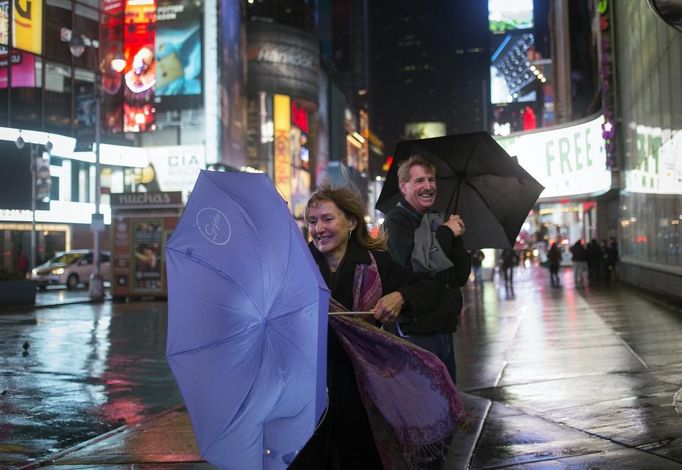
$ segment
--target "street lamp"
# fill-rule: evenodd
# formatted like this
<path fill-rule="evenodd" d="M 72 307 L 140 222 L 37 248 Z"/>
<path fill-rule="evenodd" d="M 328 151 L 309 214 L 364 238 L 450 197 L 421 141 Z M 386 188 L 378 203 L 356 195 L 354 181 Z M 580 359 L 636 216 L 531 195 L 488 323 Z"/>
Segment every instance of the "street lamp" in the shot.
<path fill-rule="evenodd" d="M 100 212 L 101 186 L 100 146 L 101 140 L 101 115 L 102 81 L 101 60 L 98 46 L 95 74 L 95 143 L 95 210 L 91 220 L 91 229 L 93 233 L 93 260 L 94 268 L 89 281 L 89 295 L 92 300 L 100 301 L 104 300 L 104 290 L 103 279 L 100 269 L 100 232 L 104 231 L 104 223 L 103 216 Z M 69 48 L 72 55 L 78 59 L 85 51 L 86 45 L 81 35 L 72 32 Z M 120 73 L 125 66 L 125 60 L 117 55 L 112 61 L 110 65 L 115 72 Z"/>

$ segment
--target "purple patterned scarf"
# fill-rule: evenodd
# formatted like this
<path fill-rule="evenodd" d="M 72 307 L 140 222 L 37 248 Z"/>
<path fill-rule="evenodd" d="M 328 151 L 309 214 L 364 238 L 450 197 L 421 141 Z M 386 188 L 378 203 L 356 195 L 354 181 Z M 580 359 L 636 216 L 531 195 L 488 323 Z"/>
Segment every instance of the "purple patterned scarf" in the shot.
<path fill-rule="evenodd" d="M 329 321 L 353 364 L 361 398 L 367 411 L 374 439 L 385 469 L 390 470 L 414 469 L 436 457 L 447 454 L 448 439 L 462 420 L 464 413 L 459 393 L 442 362 L 433 354 L 376 327 L 357 317 L 345 316 L 330 316 Z M 368 311 L 375 305 L 382 293 L 381 281 L 375 259 L 370 253 L 372 263 L 368 265 L 357 265 L 354 275 L 354 311 Z M 332 298 L 330 304 L 330 311 L 348 311 Z"/>

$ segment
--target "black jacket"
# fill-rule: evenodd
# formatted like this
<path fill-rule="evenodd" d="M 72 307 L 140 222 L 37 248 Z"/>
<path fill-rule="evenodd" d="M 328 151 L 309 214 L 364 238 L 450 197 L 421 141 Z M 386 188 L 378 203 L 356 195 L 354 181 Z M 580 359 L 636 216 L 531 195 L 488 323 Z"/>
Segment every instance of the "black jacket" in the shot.
<path fill-rule="evenodd" d="M 440 226 L 436 232 L 436 238 L 440 246 L 454 266 L 448 269 L 434 274 L 445 294 L 440 304 L 435 308 L 426 312 L 422 311 L 405 323 L 401 323 L 401 329 L 407 334 L 427 334 L 451 332 L 456 331 L 463 300 L 460 288 L 467 282 L 471 269 L 471 261 L 470 256 L 464 248 L 461 237 L 456 237 L 448 227 Z M 393 208 L 386 216 L 384 227 L 388 235 L 389 249 L 394 260 L 407 269 L 412 270 L 411 257 L 414 245 L 414 233 L 421 222 L 422 215 L 408 204 L 406 200 L 402 199 L 399 205 Z"/>
<path fill-rule="evenodd" d="M 315 470 L 335 468 L 358 468 L 376 470 L 383 468 L 372 435 L 366 412 L 361 401 L 352 364 L 342 347 L 334 330 L 330 327 L 328 331 L 327 362 L 327 381 L 329 397 L 329 405 L 326 418 L 299 454 L 289 469 L 298 470 Z M 387 251 L 371 251 L 376 260 L 382 284 L 382 296 L 398 290 L 406 301 L 402 312 L 409 315 L 418 309 L 431 309 L 438 305 L 442 294 L 438 285 L 434 280 L 418 277 L 397 265 Z M 327 261 L 311 242 L 309 247 L 332 296 L 350 310 L 353 306 L 353 278 L 357 264 L 371 264 L 369 252 L 351 240 L 346 254 L 336 273 L 332 276 Z"/>

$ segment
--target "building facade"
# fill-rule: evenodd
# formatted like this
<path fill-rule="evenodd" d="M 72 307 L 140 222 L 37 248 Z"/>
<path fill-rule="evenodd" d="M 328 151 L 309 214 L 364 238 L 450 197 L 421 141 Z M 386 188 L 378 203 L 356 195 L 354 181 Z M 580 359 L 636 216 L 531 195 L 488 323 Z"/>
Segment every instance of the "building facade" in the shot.
<path fill-rule="evenodd" d="M 619 202 L 620 248 L 619 278 L 633 285 L 682 300 L 682 80 L 682 33 L 660 20 L 645 2 L 626 2 L 602 1 L 603 14 L 609 14 L 615 40 L 612 53 L 616 71 L 616 95 L 618 163 L 622 180 Z"/>

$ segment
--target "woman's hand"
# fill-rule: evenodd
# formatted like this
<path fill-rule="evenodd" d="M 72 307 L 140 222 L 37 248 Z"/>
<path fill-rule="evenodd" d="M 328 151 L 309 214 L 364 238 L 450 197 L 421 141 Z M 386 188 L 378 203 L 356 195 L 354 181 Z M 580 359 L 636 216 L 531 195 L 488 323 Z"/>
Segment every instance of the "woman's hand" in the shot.
<path fill-rule="evenodd" d="M 405 302 L 401 292 L 391 292 L 378 300 L 378 301 L 372 310 L 374 319 L 383 323 L 388 323 L 395 320 L 399 314 Z"/>

